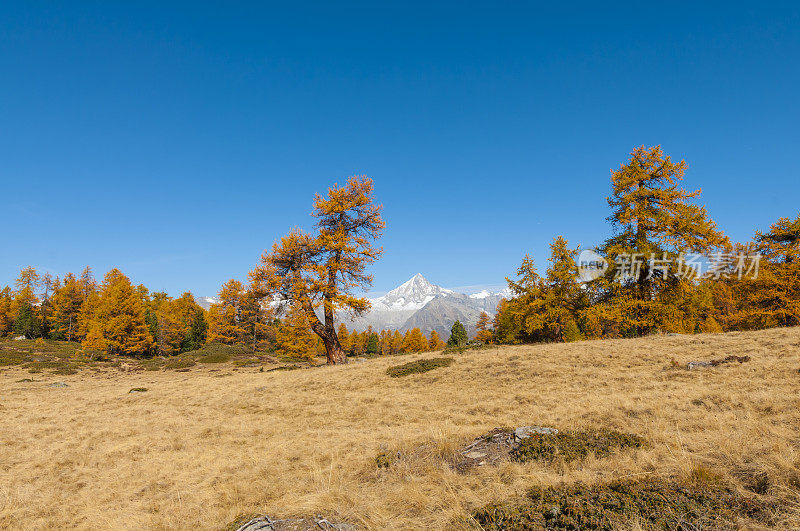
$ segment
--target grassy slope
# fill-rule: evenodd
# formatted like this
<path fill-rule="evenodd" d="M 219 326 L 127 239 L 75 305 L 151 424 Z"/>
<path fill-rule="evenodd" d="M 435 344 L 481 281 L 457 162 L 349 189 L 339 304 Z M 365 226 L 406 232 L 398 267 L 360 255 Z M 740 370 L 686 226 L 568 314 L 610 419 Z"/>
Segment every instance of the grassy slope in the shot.
<path fill-rule="evenodd" d="M 382 358 L 341 366 L 306 370 L 266 372 L 224 364 L 197 365 L 190 372 L 154 371 L 83 371 L 75 375 L 30 374 L 20 367 L 0 367 L 0 527 L 25 528 L 220 528 L 244 512 L 276 515 L 323 514 L 374 528 L 457 528 L 468 524 L 468 514 L 483 504 L 517 496 L 533 485 L 686 473 L 703 463 L 741 485 L 766 472 L 771 494 L 795 496 L 800 485 L 800 358 L 800 329 L 777 329 L 764 332 L 661 337 L 554 345 L 508 347 L 457 354 L 453 366 L 402 378 L 389 378 L 384 371 L 399 358 Z M 507 463 L 456 474 L 446 463 L 456 448 L 494 427 L 528 424 L 580 429 L 609 428 L 643 435 L 650 443 L 648 449 L 568 464 Z M 682 363 L 731 355 L 751 355 L 752 362 L 692 371 L 666 370 L 672 358 Z M 389 468 L 377 468 L 375 458 L 381 451 L 393 455 L 402 454 Z M 68 388 L 47 387 L 53 381 L 68 382 Z M 148 392 L 127 394 L 133 387 L 146 387 Z M 401 361 L 430 356 L 416 354 Z"/>

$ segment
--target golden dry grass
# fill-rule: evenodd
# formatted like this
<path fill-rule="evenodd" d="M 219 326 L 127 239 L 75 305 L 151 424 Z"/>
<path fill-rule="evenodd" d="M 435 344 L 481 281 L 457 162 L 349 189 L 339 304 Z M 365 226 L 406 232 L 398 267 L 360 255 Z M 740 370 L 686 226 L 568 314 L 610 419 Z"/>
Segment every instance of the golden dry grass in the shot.
<path fill-rule="evenodd" d="M 470 526 L 469 513 L 485 503 L 519 496 L 530 486 L 578 480 L 592 482 L 615 478 L 678 475 L 704 464 L 743 486 L 758 478 L 768 478 L 769 495 L 789 501 L 779 527 L 800 527 L 797 509 L 800 468 L 800 328 L 746 333 L 714 334 L 498 348 L 460 353 L 452 366 L 402 378 L 388 378 L 386 368 L 427 355 L 386 358 L 309 370 L 267 372 L 223 366 L 194 368 L 189 372 L 82 373 L 70 376 L 32 375 L 17 367 L 0 372 L 0 528 L 220 529 L 243 513 L 264 513 L 279 517 L 320 514 L 373 529 L 450 529 Z M 608 428 L 640 434 L 650 441 L 648 449 L 563 465 L 504 463 L 459 474 L 446 464 L 455 449 L 494 427 L 531 424 L 577 429 Z M 665 369 L 673 358 L 681 363 L 731 355 L 751 355 L 752 362 L 691 371 Z M 376 467 L 375 457 L 383 451 L 402 454 L 388 469 Z M 48 388 L 52 381 L 67 381 L 69 388 Z M 135 387 L 146 387 L 148 392 L 128 394 Z M 28 376 L 38 381 L 17 382 Z"/>

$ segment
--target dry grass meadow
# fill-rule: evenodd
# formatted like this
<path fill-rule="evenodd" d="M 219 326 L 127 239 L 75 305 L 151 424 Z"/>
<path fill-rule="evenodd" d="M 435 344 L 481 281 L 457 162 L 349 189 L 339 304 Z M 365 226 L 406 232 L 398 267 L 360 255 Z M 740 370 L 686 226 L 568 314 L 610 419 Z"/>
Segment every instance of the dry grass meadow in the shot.
<path fill-rule="evenodd" d="M 261 513 L 279 517 L 320 514 L 367 529 L 454 529 L 474 527 L 469 514 L 481 505 L 518 496 L 534 485 L 685 474 L 700 465 L 713 469 L 743 489 L 756 478 L 766 486 L 765 495 L 784 502 L 776 528 L 799 528 L 800 440 L 800 328 L 741 333 L 671 336 L 552 345 L 504 347 L 454 354 L 455 364 L 422 374 L 390 379 L 386 368 L 431 354 L 374 359 L 342 366 L 271 372 L 225 365 L 194 367 L 189 371 L 83 371 L 75 375 L 30 374 L 20 367 L 4 368 L 0 376 L 0 527 L 19 529 L 223 529 L 242 514 Z M 610 428 L 641 435 L 649 441 L 649 448 L 567 464 L 505 463 L 456 472 L 447 463 L 458 448 L 494 427 L 532 424 L 567 429 Z M 753 361 L 690 371 L 670 368 L 672 359 L 680 363 L 747 354 Z M 388 469 L 375 466 L 380 452 L 401 455 Z M 146 393 L 128 393 L 135 387 L 148 388 Z M 67 382 L 68 387 L 49 387 L 55 381 Z"/>

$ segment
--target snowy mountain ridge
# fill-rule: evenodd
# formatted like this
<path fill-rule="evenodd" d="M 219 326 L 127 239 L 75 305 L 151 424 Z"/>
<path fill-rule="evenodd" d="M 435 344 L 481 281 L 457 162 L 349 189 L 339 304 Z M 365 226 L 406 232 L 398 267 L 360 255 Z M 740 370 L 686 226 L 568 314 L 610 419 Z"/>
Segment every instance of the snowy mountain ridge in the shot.
<path fill-rule="evenodd" d="M 348 328 L 359 330 L 364 330 L 371 326 L 373 330 L 396 329 L 403 331 L 417 327 L 427 335 L 434 329 L 444 338 L 449 337 L 450 328 L 456 319 L 462 322 L 469 332 L 473 330 L 480 313 L 484 311 L 493 316 L 500 300 L 510 296 L 507 289 L 495 293 L 486 289 L 469 295 L 439 286 L 430 282 L 419 272 L 409 280 L 382 296 L 369 299 L 371 303 L 371 310 L 363 316 L 352 320 L 342 318 Z"/>
<path fill-rule="evenodd" d="M 373 310 L 385 311 L 398 310 L 396 311 L 413 310 L 418 310 L 422 308 L 437 296 L 448 295 L 454 292 L 431 283 L 418 272 L 414 277 L 382 296 L 374 299 L 369 299 L 372 304 Z"/>
<path fill-rule="evenodd" d="M 510 298 L 510 291 L 506 288 L 497 292 L 485 289 L 469 294 L 462 293 L 430 283 L 422 274 L 418 273 L 407 281 L 383 295 L 370 298 L 371 310 L 364 315 L 355 319 L 343 312 L 337 315 L 337 321 L 343 322 L 348 328 L 362 331 L 370 327 L 374 330 L 395 329 L 403 332 L 412 328 L 420 328 L 425 335 L 435 330 L 445 339 L 449 336 L 450 328 L 455 320 L 461 321 L 471 335 L 480 314 L 484 311 L 492 317 L 495 313 L 497 305 L 502 298 Z M 217 297 L 196 297 L 197 303 L 206 309 L 219 302 Z"/>

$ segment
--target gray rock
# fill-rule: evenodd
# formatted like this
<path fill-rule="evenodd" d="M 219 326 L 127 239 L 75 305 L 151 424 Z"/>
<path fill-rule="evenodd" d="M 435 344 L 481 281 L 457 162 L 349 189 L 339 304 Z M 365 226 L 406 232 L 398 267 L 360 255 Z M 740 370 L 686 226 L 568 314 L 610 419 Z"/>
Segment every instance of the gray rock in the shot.
<path fill-rule="evenodd" d="M 533 434 L 554 435 L 558 433 L 558 430 L 554 428 L 543 427 L 537 426 L 525 426 L 516 428 L 515 433 L 515 440 L 521 440 L 529 437 Z"/>
<path fill-rule="evenodd" d="M 274 523 L 269 516 L 261 516 L 251 520 L 247 522 L 243 525 L 239 527 L 236 531 L 250 531 L 273 530 L 275 529 Z"/>
<path fill-rule="evenodd" d="M 477 451 L 471 451 L 466 453 L 465 452 L 464 456 L 471 459 L 478 459 L 482 458 L 486 456 L 486 453 Z"/>
<path fill-rule="evenodd" d="M 63 382 L 56 382 L 49 384 L 49 387 L 60 388 L 64 388 L 69 387 L 69 385 Z"/>
<path fill-rule="evenodd" d="M 710 362 L 706 361 L 692 361 L 687 364 L 687 369 L 690 370 L 701 367 L 710 367 L 714 365 Z"/>

